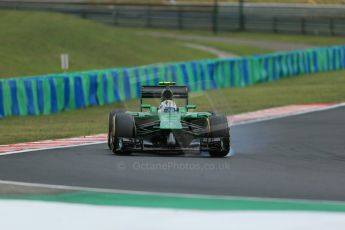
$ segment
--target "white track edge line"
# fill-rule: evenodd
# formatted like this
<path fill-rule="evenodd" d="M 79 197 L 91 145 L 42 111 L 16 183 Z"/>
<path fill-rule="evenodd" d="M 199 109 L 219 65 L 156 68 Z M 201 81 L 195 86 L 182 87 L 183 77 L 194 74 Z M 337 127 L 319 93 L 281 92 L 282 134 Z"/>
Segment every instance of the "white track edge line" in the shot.
<path fill-rule="evenodd" d="M 212 195 L 201 194 L 187 193 L 179 193 L 161 192 L 157 192 L 134 190 L 119 189 L 99 188 L 79 186 L 60 185 L 37 183 L 33 183 L 16 181 L 0 180 L 0 184 L 14 185 L 32 187 L 42 188 L 55 189 L 75 191 L 87 192 L 106 193 L 129 194 L 134 195 L 149 195 L 170 196 L 182 198 L 188 198 L 221 199 L 238 199 L 250 201 L 268 201 L 293 202 L 314 203 L 316 202 L 323 203 L 341 205 L 345 205 L 345 201 L 323 200 L 318 200 L 291 198 L 281 198 L 259 197 L 242 196 Z"/>
<path fill-rule="evenodd" d="M 0 157 L 5 155 L 9 155 L 19 153 L 32 152 L 46 150 L 59 149 L 75 147 L 84 146 L 100 144 L 103 144 L 107 142 L 105 141 L 96 141 L 98 142 L 86 143 L 78 144 L 62 146 L 46 147 L 44 148 L 30 149 L 15 151 L 8 152 L 2 153 L 0 153 Z"/>
<path fill-rule="evenodd" d="M 261 122 L 278 119 L 295 116 L 311 113 L 324 111 L 334 109 L 345 106 L 345 102 L 343 103 L 341 103 L 324 107 L 322 108 L 307 109 L 303 111 L 295 112 L 288 113 L 288 114 L 272 116 L 273 117 L 262 118 L 246 121 L 240 122 L 233 124 L 229 125 L 232 127 L 235 126 L 244 125 L 248 124 Z"/>
<path fill-rule="evenodd" d="M 90 192 L 103 193 L 131 194 L 132 195 L 148 195 L 171 196 L 181 198 L 201 198 L 208 199 L 206 198 L 215 199 L 239 199 L 249 201 L 270 201 L 300 203 L 313 203 L 317 202 L 330 204 L 341 205 L 345 205 L 345 201 L 323 200 L 296 199 L 290 198 L 279 198 L 257 197 L 250 197 L 219 195 L 213 195 L 186 193 L 179 193 L 159 192 L 143 191 L 135 190 L 115 189 L 99 188 L 78 186 L 60 185 L 49 184 L 24 182 L 14 181 L 0 180 L 0 184 L 24 186 L 53 189 Z"/>

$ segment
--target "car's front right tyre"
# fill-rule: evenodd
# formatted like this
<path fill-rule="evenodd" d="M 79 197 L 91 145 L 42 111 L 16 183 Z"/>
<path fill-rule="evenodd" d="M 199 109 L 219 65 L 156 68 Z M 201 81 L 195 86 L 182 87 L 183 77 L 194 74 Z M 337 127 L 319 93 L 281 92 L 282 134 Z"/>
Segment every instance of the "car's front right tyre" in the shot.
<path fill-rule="evenodd" d="M 120 142 L 121 138 L 134 138 L 135 136 L 135 123 L 134 119 L 131 115 L 124 113 L 115 113 L 112 118 L 112 125 L 110 136 L 110 144 L 109 142 L 110 147 L 114 154 L 121 155 L 129 155 L 130 153 L 129 151 L 120 146 Z"/>
<path fill-rule="evenodd" d="M 113 127 L 114 127 L 113 120 L 114 115 L 121 113 L 125 113 L 125 110 L 123 109 L 115 109 L 111 111 L 108 116 L 108 130 L 107 143 L 110 150 L 111 150 L 111 145 L 112 137 L 111 135 Z"/>
<path fill-rule="evenodd" d="M 229 154 L 230 148 L 230 128 L 228 124 L 226 116 L 222 115 L 213 115 L 209 117 L 210 129 L 210 137 L 213 138 L 223 138 L 222 145 L 219 149 L 215 150 L 209 151 L 210 156 L 213 157 L 217 158 L 224 157 Z"/>

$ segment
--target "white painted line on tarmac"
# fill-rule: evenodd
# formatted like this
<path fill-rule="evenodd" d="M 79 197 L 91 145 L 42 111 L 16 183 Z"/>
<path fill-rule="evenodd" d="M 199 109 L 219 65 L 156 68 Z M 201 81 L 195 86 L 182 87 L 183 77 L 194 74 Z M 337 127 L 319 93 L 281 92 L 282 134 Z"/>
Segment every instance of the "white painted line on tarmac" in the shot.
<path fill-rule="evenodd" d="M 295 116 L 312 113 L 317 112 L 325 111 L 338 108 L 343 107 L 345 106 L 345 103 L 342 103 L 338 104 L 332 105 L 325 107 L 321 108 L 317 108 L 309 109 L 308 108 L 304 111 L 294 112 L 282 115 L 278 115 L 270 117 L 251 120 L 239 122 L 230 125 L 231 127 L 236 126 L 245 125 L 249 124 L 262 122 L 272 120 L 278 119 Z"/>
<path fill-rule="evenodd" d="M 304 203 L 309 203 L 313 204 L 316 202 L 324 202 L 330 204 L 345 205 L 345 202 L 341 201 L 327 200 L 317 200 L 301 199 L 279 198 L 252 197 L 248 197 L 225 195 L 217 195 L 185 193 L 156 192 L 148 191 L 118 189 L 100 188 L 79 186 L 59 185 L 38 183 L 22 182 L 18 181 L 0 180 L 0 184 L 7 185 L 12 185 L 32 187 L 41 188 L 62 190 L 79 191 L 85 192 L 108 193 L 122 194 L 141 195 L 147 195 L 168 196 L 186 198 L 216 199 L 238 199 L 252 201 L 274 201 L 281 202 Z"/>
<path fill-rule="evenodd" d="M 31 149 L 21 150 L 8 152 L 0 153 L 0 157 L 4 155 L 9 155 L 13 154 L 29 152 L 33 152 L 45 150 L 60 149 L 75 147 L 86 146 L 99 144 L 103 144 L 108 143 L 105 141 L 96 141 L 98 142 L 87 143 L 77 144 L 62 146 L 47 147 L 45 148 Z"/>

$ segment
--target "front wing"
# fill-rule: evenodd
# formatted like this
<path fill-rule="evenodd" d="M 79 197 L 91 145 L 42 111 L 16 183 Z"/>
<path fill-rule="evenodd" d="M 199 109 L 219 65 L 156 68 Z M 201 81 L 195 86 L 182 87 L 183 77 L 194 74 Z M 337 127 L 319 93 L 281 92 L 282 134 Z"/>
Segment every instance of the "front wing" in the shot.
<path fill-rule="evenodd" d="M 161 152 L 168 153 L 198 152 L 205 151 L 220 151 L 224 150 L 223 143 L 225 137 L 218 138 L 201 138 L 193 140 L 189 146 L 179 147 L 181 146 L 157 146 L 148 141 L 141 138 L 119 138 L 119 144 L 117 150 L 121 151 L 138 152 L 158 152 L 163 153 Z"/>

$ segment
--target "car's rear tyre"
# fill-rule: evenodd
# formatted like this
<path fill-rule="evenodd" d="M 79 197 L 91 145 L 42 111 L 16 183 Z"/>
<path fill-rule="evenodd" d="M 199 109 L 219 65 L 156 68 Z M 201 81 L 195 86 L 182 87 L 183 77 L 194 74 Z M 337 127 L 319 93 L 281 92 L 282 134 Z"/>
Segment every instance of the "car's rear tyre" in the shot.
<path fill-rule="evenodd" d="M 122 148 L 119 148 L 119 144 L 120 138 L 134 138 L 135 136 L 135 122 L 133 117 L 132 116 L 125 113 L 117 113 L 113 115 L 112 123 L 113 125 L 111 135 L 110 145 L 112 150 L 114 154 L 121 155 L 129 155 L 130 151 L 127 150 Z"/>
<path fill-rule="evenodd" d="M 125 113 L 125 110 L 123 109 L 115 109 L 111 111 L 108 116 L 108 136 L 107 141 L 109 149 L 111 150 L 111 138 L 112 128 L 114 127 L 113 122 L 113 117 L 115 114 L 124 113 Z"/>
<path fill-rule="evenodd" d="M 215 138 L 223 138 L 223 145 L 217 150 L 209 151 L 210 156 L 213 157 L 224 157 L 229 153 L 230 149 L 230 129 L 228 125 L 227 118 L 223 115 L 214 115 L 209 117 L 210 129 L 210 137 Z"/>

